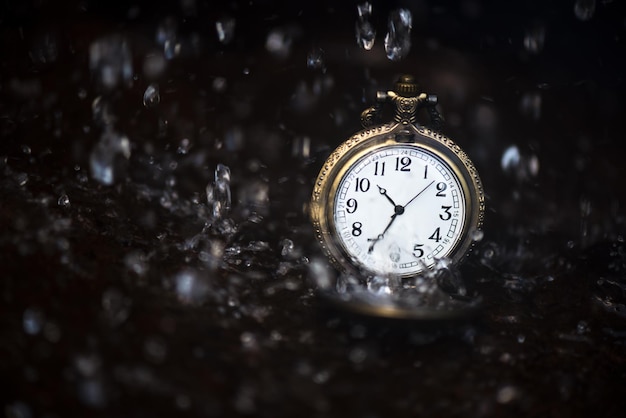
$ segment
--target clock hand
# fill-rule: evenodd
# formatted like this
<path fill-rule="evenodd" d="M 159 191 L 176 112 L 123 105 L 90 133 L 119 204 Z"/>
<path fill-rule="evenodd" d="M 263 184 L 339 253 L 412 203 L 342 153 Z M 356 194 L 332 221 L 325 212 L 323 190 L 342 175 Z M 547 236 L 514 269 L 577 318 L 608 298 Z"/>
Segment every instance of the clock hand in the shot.
<path fill-rule="evenodd" d="M 413 197 L 410 201 L 403 206 L 406 207 L 411 203 L 426 190 L 436 181 L 433 180 L 424 188 Z"/>
<path fill-rule="evenodd" d="M 391 199 L 387 193 L 387 190 L 377 185 L 380 194 L 386 197 L 386 198 L 394 207 L 397 206 L 395 202 Z"/>
<path fill-rule="evenodd" d="M 419 192 L 404 206 L 400 205 L 396 205 L 391 198 L 387 195 L 386 190 L 377 185 L 379 192 L 387 198 L 394 206 L 394 213 L 392 216 L 390 221 L 382 233 L 375 238 L 369 238 L 368 241 L 372 243 L 368 249 L 368 253 L 372 252 L 376 243 L 384 238 L 385 233 L 387 232 L 395 220 L 398 215 L 402 215 L 404 212 L 406 207 L 416 199 L 420 195 L 430 187 L 434 182 L 434 180 Z"/>
<path fill-rule="evenodd" d="M 372 252 L 376 243 L 384 238 L 384 235 L 389 229 L 395 220 L 398 215 L 402 215 L 404 212 L 404 207 L 400 205 L 396 205 L 394 209 L 395 213 L 391 216 L 391 219 L 382 233 L 377 236 L 376 238 L 371 238 L 367 240 L 372 243 L 368 249 L 368 253 Z"/>

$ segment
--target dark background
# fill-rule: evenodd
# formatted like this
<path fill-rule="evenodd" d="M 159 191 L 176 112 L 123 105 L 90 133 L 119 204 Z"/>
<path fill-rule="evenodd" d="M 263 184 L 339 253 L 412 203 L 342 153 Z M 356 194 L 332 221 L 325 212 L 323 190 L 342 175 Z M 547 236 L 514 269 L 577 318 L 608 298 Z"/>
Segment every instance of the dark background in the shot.
<path fill-rule="evenodd" d="M 619 1 L 595 2 L 595 12 L 586 22 L 576 16 L 574 2 L 431 1 L 373 2 L 374 49 L 363 52 L 355 42 L 356 2 L 191 2 L 5 1 L 0 7 L 0 359 L 2 413 L 7 417 L 68 416 L 487 416 L 620 416 L 625 404 L 626 280 L 623 141 L 626 16 Z M 360 317 L 329 306 L 315 293 L 310 266 L 323 263 L 304 212 L 318 170 L 331 150 L 359 128 L 360 110 L 370 105 L 377 89 L 388 89 L 401 73 L 413 73 L 425 91 L 439 95 L 440 108 L 449 123 L 443 130 L 469 153 L 481 174 L 487 197 L 485 235 L 460 271 L 465 283 L 484 303 L 479 317 L 453 325 Z M 113 34 L 123 37 L 130 51 L 134 77 L 109 89 L 99 83 L 99 69 L 89 69 L 89 46 Z M 131 158 L 118 158 L 115 184 L 103 186 L 90 175 L 90 157 L 105 127 L 100 105 L 105 102 L 115 130 L 129 137 Z M 401 6 L 410 9 L 413 17 L 412 46 L 407 58 L 393 63 L 386 58 L 383 47 L 388 13 Z M 219 162 L 230 167 L 233 205 L 225 220 L 212 220 L 205 190 Z M 145 70 L 145 57 L 164 53 L 155 36 L 166 20 L 175 23 L 180 52 L 155 76 Z M 281 57 L 265 48 L 269 32 L 278 30 L 292 43 Z M 214 24 L 227 16 L 237 22 L 231 43 L 221 44 Z M 160 103 L 149 108 L 142 104 L 143 93 L 152 82 L 160 87 Z M 516 145 L 521 161 L 503 169 L 502 155 Z M 322 49 L 323 68 L 307 67 L 307 55 Z M 527 33 L 543 33 L 545 42 L 528 49 Z M 301 142 L 310 141 L 310 152 L 302 152 Z"/>

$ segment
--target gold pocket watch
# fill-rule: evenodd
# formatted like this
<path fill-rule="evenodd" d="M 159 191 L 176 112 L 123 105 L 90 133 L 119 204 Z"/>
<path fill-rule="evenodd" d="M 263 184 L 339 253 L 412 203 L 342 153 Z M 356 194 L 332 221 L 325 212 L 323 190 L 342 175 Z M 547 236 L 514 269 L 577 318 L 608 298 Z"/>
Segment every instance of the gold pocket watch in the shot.
<path fill-rule="evenodd" d="M 441 259 L 456 265 L 466 257 L 481 229 L 484 215 L 484 193 L 478 173 L 468 156 L 457 144 L 437 131 L 444 120 L 435 108 L 437 97 L 420 92 L 412 76 L 404 75 L 397 82 L 393 91 L 378 92 L 376 104 L 362 112 L 361 121 L 365 129 L 355 134 L 336 148 L 324 163 L 315 183 L 310 206 L 310 215 L 317 238 L 326 254 L 334 265 L 345 272 L 358 275 L 409 278 L 433 269 Z M 385 103 L 392 103 L 395 112 L 393 121 L 375 126 Z M 428 112 L 431 124 L 427 126 L 417 123 L 417 112 L 422 109 Z"/>

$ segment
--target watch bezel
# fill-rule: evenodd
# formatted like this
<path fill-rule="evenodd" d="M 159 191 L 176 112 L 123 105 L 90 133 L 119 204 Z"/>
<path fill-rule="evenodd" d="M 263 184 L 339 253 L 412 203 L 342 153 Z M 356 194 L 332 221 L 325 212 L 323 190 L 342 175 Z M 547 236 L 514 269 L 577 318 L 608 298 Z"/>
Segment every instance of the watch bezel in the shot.
<path fill-rule="evenodd" d="M 378 272 L 370 269 L 353 259 L 337 236 L 334 221 L 334 208 L 337 189 L 343 177 L 352 165 L 365 156 L 383 147 L 398 144 L 412 146 L 422 149 L 433 154 L 445 162 L 458 179 L 463 192 L 466 208 L 461 237 L 455 244 L 448 257 L 454 265 L 461 263 L 470 252 L 475 241 L 472 232 L 481 230 L 484 217 L 484 194 L 480 178 L 472 162 L 464 151 L 448 137 L 420 125 L 396 123 L 381 124 L 358 132 L 341 144 L 333 151 L 325 162 L 317 177 L 310 205 L 310 215 L 315 231 L 316 237 L 325 253 L 336 267 L 346 272 L 359 275 L 384 275 L 405 278 L 418 276 L 422 271 L 403 274 Z"/>

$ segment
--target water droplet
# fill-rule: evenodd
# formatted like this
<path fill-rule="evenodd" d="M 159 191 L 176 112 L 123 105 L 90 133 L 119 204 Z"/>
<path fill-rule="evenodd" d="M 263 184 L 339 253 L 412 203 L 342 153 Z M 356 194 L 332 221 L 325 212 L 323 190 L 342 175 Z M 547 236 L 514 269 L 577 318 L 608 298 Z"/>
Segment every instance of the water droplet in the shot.
<path fill-rule="evenodd" d="M 177 274 L 174 280 L 176 293 L 180 301 L 184 303 L 197 305 L 203 303 L 205 300 L 209 290 L 208 284 L 198 275 L 196 271 L 190 270 L 184 270 Z"/>
<path fill-rule="evenodd" d="M 99 38 L 90 45 L 89 50 L 89 57 L 90 69 L 99 83 L 106 89 L 111 89 L 117 86 L 121 83 L 131 83 L 133 75 L 132 56 L 130 48 L 125 38 L 119 35 L 113 35 L 107 37 Z"/>
<path fill-rule="evenodd" d="M 542 97 L 540 92 L 526 92 L 522 97 L 520 103 L 520 110 L 523 115 L 533 120 L 539 120 L 541 115 Z"/>
<path fill-rule="evenodd" d="M 369 21 L 357 21 L 356 26 L 356 34 L 357 44 L 363 49 L 368 51 L 372 49 L 374 45 L 376 32 L 375 30 Z"/>
<path fill-rule="evenodd" d="M 94 147 L 90 155 L 90 168 L 92 178 L 104 185 L 112 185 L 121 174 L 122 168 L 120 162 L 122 156 L 127 160 L 131 155 L 130 143 L 127 137 L 119 134 L 111 129 L 106 129 L 99 141 Z"/>
<path fill-rule="evenodd" d="M 371 15 L 372 11 L 372 7 L 371 3 L 367 2 L 363 2 L 365 3 L 359 4 L 357 5 L 357 9 L 358 15 L 360 19 L 369 19 Z"/>
<path fill-rule="evenodd" d="M 585 334 L 590 332 L 590 328 L 587 322 L 585 321 L 579 321 L 577 325 L 577 330 L 576 330 L 579 335 Z"/>
<path fill-rule="evenodd" d="M 325 260 L 315 258 L 311 260 L 308 266 L 309 278 L 321 289 L 332 289 L 333 283 L 333 276 L 331 268 Z"/>
<path fill-rule="evenodd" d="M 224 135 L 224 145 L 227 150 L 232 152 L 241 150 L 244 145 L 244 133 L 241 127 L 237 126 L 233 126 L 226 131 Z"/>
<path fill-rule="evenodd" d="M 518 180 L 522 181 L 538 175 L 540 165 L 538 157 L 536 155 L 526 156 L 522 156 L 517 146 L 514 145 L 507 148 L 504 152 L 501 159 L 501 168 L 506 172 L 514 175 Z"/>
<path fill-rule="evenodd" d="M 307 67 L 311 69 L 324 69 L 324 51 L 320 48 L 314 48 L 307 54 Z"/>
<path fill-rule="evenodd" d="M 107 402 L 106 392 L 103 381 L 99 376 L 94 378 L 84 379 L 78 382 L 78 397 L 83 404 L 96 408 L 101 408 L 105 406 Z"/>
<path fill-rule="evenodd" d="M 290 35 L 286 31 L 282 29 L 273 29 L 268 35 L 266 41 L 266 49 L 271 53 L 276 56 L 283 58 L 288 56 L 290 52 L 292 44 L 292 40 Z"/>
<path fill-rule="evenodd" d="M 207 199 L 213 219 L 218 219 L 224 216 L 229 212 L 231 205 L 230 176 L 230 169 L 226 166 L 222 164 L 218 164 L 215 173 L 214 181 L 208 184 L 206 188 Z"/>
<path fill-rule="evenodd" d="M 247 350 L 257 350 L 259 347 L 259 343 L 257 338 L 253 333 L 249 332 L 243 332 L 240 336 L 240 340 L 242 344 L 242 347 Z"/>
<path fill-rule="evenodd" d="M 165 342 L 162 338 L 154 336 L 154 337 L 148 337 L 144 343 L 144 354 L 148 360 L 154 363 L 162 363 L 166 359 L 168 350 Z"/>
<path fill-rule="evenodd" d="M 68 195 L 67 194 L 63 194 L 58 198 L 58 202 L 57 202 L 59 206 L 68 208 L 69 206 L 70 208 L 70 200 Z"/>
<path fill-rule="evenodd" d="M 32 418 L 33 416 L 31 408 L 28 404 L 18 401 L 7 405 L 4 409 L 4 414 L 5 412 L 7 418 Z"/>
<path fill-rule="evenodd" d="M 514 145 L 507 148 L 504 152 L 501 159 L 501 166 L 504 171 L 508 171 L 514 169 L 519 165 L 521 160 L 521 156 L 519 150 L 517 146 Z"/>
<path fill-rule="evenodd" d="M 180 54 L 181 50 L 181 44 L 178 42 L 171 40 L 167 40 L 164 45 L 164 56 L 167 60 L 171 60 Z"/>
<path fill-rule="evenodd" d="M 143 103 L 145 107 L 149 108 L 155 106 L 160 103 L 160 99 L 159 88 L 157 84 L 150 84 L 146 89 L 143 96 Z"/>
<path fill-rule="evenodd" d="M 74 360 L 74 365 L 77 371 L 81 376 L 86 377 L 91 377 L 97 374 L 101 367 L 102 362 L 99 356 L 95 354 L 78 354 Z"/>
<path fill-rule="evenodd" d="M 29 308 L 24 311 L 22 320 L 24 332 L 30 335 L 36 335 L 40 333 L 43 327 L 44 319 L 44 315 L 39 309 L 35 308 Z"/>
<path fill-rule="evenodd" d="M 310 157 L 311 151 L 311 138 L 307 136 L 298 136 L 293 139 L 292 148 L 292 156 L 306 159 Z"/>
<path fill-rule="evenodd" d="M 92 108 L 92 116 L 94 121 L 100 126 L 106 127 L 112 125 L 116 120 L 115 116 L 112 113 L 108 102 L 100 96 L 97 96 L 93 101 L 91 106 Z"/>
<path fill-rule="evenodd" d="M 235 29 L 236 23 L 235 19 L 231 18 L 224 18 L 216 22 L 216 29 L 219 41 L 224 44 L 227 44 L 231 42 L 234 36 Z"/>
<path fill-rule="evenodd" d="M 367 289 L 374 294 L 379 295 L 390 295 L 394 292 L 390 284 L 390 279 L 382 277 L 376 276 L 371 278 L 367 282 Z"/>
<path fill-rule="evenodd" d="M 519 391 L 515 386 L 507 385 L 502 387 L 498 390 L 497 399 L 498 403 L 505 404 L 509 403 L 515 400 L 520 397 Z"/>
<path fill-rule="evenodd" d="M 58 324 L 54 322 L 46 322 L 46 323 L 43 330 L 44 335 L 48 341 L 52 342 L 50 343 L 55 343 L 59 341 L 61 337 L 61 330 Z"/>
<path fill-rule="evenodd" d="M 281 255 L 286 258 L 291 259 L 293 259 L 296 254 L 294 242 L 291 240 L 286 238 L 282 240 L 280 244 L 282 248 L 281 249 Z"/>
<path fill-rule="evenodd" d="M 527 337 L 523 334 L 518 334 L 517 339 L 518 343 L 523 344 L 525 342 L 526 338 Z"/>
<path fill-rule="evenodd" d="M 26 185 L 29 179 L 28 175 L 26 173 L 20 172 L 18 173 L 16 173 L 13 178 L 20 187 Z"/>
<path fill-rule="evenodd" d="M 256 252 L 264 252 L 269 250 L 270 248 L 269 243 L 265 241 L 251 241 L 246 248 L 247 251 Z"/>
<path fill-rule="evenodd" d="M 107 320 L 114 326 L 121 324 L 128 318 L 130 314 L 131 300 L 120 291 L 114 288 L 105 290 L 102 295 L 101 302 L 104 314 Z"/>
<path fill-rule="evenodd" d="M 177 35 L 177 23 L 173 18 L 169 17 L 162 21 L 157 28 L 156 35 L 156 42 L 160 45 L 164 45 L 168 40 L 172 40 L 176 39 Z"/>
<path fill-rule="evenodd" d="M 166 66 L 166 60 L 162 54 L 149 54 L 144 58 L 143 65 L 143 72 L 146 77 L 150 79 L 155 79 L 162 75 L 165 70 Z"/>
<path fill-rule="evenodd" d="M 35 45 L 31 51 L 29 51 L 29 55 L 34 63 L 43 64 L 51 63 L 56 61 L 58 57 L 58 48 L 57 37 L 51 33 L 46 33 L 35 41 Z"/>
<path fill-rule="evenodd" d="M 529 52 L 533 54 L 538 54 L 543 50 L 545 42 L 545 37 L 546 33 L 545 26 L 541 23 L 536 23 L 527 29 L 525 34 L 524 41 L 524 48 Z"/>
<path fill-rule="evenodd" d="M 22 152 L 26 155 L 31 155 L 32 151 L 30 147 L 27 145 L 25 144 L 21 146 Z"/>
<path fill-rule="evenodd" d="M 146 257 L 143 253 L 139 251 L 135 251 L 130 253 L 125 256 L 124 261 L 126 268 L 139 276 L 144 276 L 148 269 L 148 265 L 146 261 Z"/>
<path fill-rule="evenodd" d="M 366 359 L 368 355 L 367 351 L 363 348 L 361 347 L 355 347 L 350 351 L 349 356 L 350 361 L 356 364 L 361 363 L 366 360 Z"/>
<path fill-rule="evenodd" d="M 227 82 L 226 78 L 222 77 L 216 77 L 213 81 L 212 86 L 215 92 L 224 92 L 227 86 Z"/>
<path fill-rule="evenodd" d="M 397 61 L 403 59 L 410 52 L 411 44 L 412 16 L 410 11 L 406 9 L 398 9 L 391 12 L 388 19 L 388 31 L 385 37 L 385 50 L 388 58 L 392 61 Z"/>
<path fill-rule="evenodd" d="M 590 20 L 593 16 L 595 12 L 596 6 L 596 0 L 576 0 L 574 7 L 574 11 L 575 15 L 578 19 L 582 21 L 586 21 Z"/>
<path fill-rule="evenodd" d="M 373 26 L 370 22 L 370 18 L 372 9 L 371 3 L 366 2 L 361 4 L 357 5 L 358 18 L 355 27 L 355 31 L 357 43 L 363 50 L 371 50 L 375 41 L 376 32 Z"/>
<path fill-rule="evenodd" d="M 163 47 L 163 55 L 165 59 L 170 60 L 180 54 L 181 45 L 178 41 L 178 26 L 176 21 L 172 18 L 167 18 L 158 26 L 156 34 L 156 42 Z"/>
<path fill-rule="evenodd" d="M 185 155 L 188 154 L 189 150 L 190 150 L 192 145 L 190 140 L 187 138 L 183 138 L 179 144 L 179 145 L 177 149 L 177 153 L 181 155 Z"/>
<path fill-rule="evenodd" d="M 474 230 L 471 235 L 471 239 L 476 242 L 480 241 L 482 240 L 484 236 L 484 232 L 481 230 Z"/>

